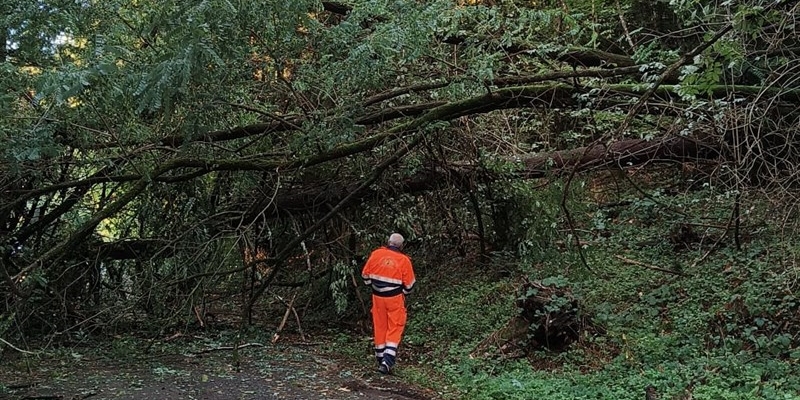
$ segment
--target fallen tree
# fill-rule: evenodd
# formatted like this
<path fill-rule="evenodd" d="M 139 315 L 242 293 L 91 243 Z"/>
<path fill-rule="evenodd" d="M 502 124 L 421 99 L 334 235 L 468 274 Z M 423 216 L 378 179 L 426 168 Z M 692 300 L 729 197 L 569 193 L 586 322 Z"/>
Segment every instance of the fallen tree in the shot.
<path fill-rule="evenodd" d="M 666 49 L 648 39 L 652 52 L 636 52 L 631 32 L 623 32 L 632 49 L 575 47 L 585 29 L 566 29 L 566 10 L 492 6 L 490 24 L 474 24 L 488 16 L 484 7 L 450 7 L 438 2 L 407 2 L 404 12 L 350 3 L 298 1 L 281 8 L 257 11 L 213 0 L 185 10 L 148 2 L 130 15 L 164 16 L 162 21 L 131 21 L 124 33 L 97 17 L 74 26 L 98 26 L 86 44 L 67 43 L 57 61 L 49 54 L 39 54 L 53 70 L 39 75 L 26 72 L 32 65 L 11 58 L 6 90 L 11 117 L 0 132 L 7 141 L 0 178 L 0 242 L 7 245 L 2 266 L 10 301 L 36 291 L 44 298 L 80 305 L 86 293 L 72 292 L 67 278 L 117 268 L 152 289 L 161 280 L 188 282 L 181 295 L 188 297 L 204 285 L 201 278 L 241 273 L 248 310 L 293 257 L 312 261 L 306 243 L 325 243 L 329 262 L 356 259 L 366 231 L 394 225 L 419 234 L 428 223 L 381 205 L 405 201 L 404 207 L 428 211 L 434 236 L 468 228 L 482 236 L 504 229 L 502 219 L 489 220 L 511 209 L 493 191 L 512 181 L 562 176 L 605 168 L 623 168 L 661 163 L 701 162 L 734 167 L 738 182 L 759 184 L 758 177 L 794 180 L 798 142 L 795 132 L 800 97 L 791 63 L 797 54 L 791 13 L 794 2 L 782 1 L 742 16 L 759 28 L 786 26 L 785 31 L 757 40 L 724 13 L 709 16 L 711 22 L 692 28 L 701 43 Z M 233 250 L 252 246 L 264 250 L 264 271 L 256 271 L 245 261 L 231 266 Z M 750 85 L 730 85 L 728 65 L 748 67 L 760 74 Z M 738 46 L 735 52 L 707 51 L 723 36 Z M 527 31 L 538 22 L 558 33 Z M 84 11 L 106 12 L 101 2 Z M 81 288 L 89 288 L 85 278 L 74 278 Z"/>
<path fill-rule="evenodd" d="M 702 162 L 706 163 L 723 162 L 719 146 L 704 143 L 685 137 L 666 137 L 651 140 L 629 139 L 609 144 L 598 143 L 593 145 L 569 150 L 530 154 L 514 159 L 506 159 L 508 163 L 520 163 L 512 172 L 494 172 L 481 165 L 455 162 L 439 166 L 422 169 L 403 179 L 396 185 L 381 193 L 377 187 L 357 192 L 360 182 L 320 182 L 285 188 L 273 197 L 258 200 L 250 205 L 245 210 L 226 217 L 228 229 L 233 229 L 240 220 L 250 221 L 260 217 L 273 217 L 282 214 L 325 213 L 347 196 L 352 195 L 352 203 L 357 204 L 367 199 L 391 197 L 400 194 L 415 194 L 448 188 L 468 189 L 476 182 L 484 184 L 511 177 L 517 179 L 534 179 L 574 172 L 583 172 L 604 168 L 625 168 L 658 163 Z M 164 251 L 166 244 L 158 239 L 133 240 L 106 243 L 98 243 L 98 247 L 85 248 L 86 254 L 71 253 L 76 258 L 93 256 L 97 261 L 132 259 L 145 259 L 157 253 L 164 255 L 173 254 L 174 250 Z M 223 221 L 209 221 L 213 225 Z M 27 239 L 27 235 L 17 237 Z"/>

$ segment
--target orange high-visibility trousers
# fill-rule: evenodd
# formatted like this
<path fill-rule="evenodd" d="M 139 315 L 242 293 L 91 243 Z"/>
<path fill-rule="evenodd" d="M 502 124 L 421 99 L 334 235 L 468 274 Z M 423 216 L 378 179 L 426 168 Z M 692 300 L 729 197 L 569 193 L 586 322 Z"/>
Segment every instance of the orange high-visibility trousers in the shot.
<path fill-rule="evenodd" d="M 395 363 L 396 353 L 403 333 L 407 318 L 407 314 L 405 304 L 405 297 L 402 293 L 391 297 L 372 296 L 372 311 L 374 335 L 375 354 L 379 364 L 382 361 L 387 363 L 391 368 Z"/>

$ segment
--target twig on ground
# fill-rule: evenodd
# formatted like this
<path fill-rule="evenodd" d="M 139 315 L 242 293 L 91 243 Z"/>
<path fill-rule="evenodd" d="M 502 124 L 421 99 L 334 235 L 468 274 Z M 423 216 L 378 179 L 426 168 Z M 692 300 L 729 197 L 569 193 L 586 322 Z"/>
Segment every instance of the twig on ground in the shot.
<path fill-rule="evenodd" d="M 693 262 L 691 268 L 695 268 L 699 264 L 703 262 L 710 254 L 716 250 L 722 241 L 728 234 L 730 230 L 732 225 L 737 225 L 738 230 L 738 206 L 739 202 L 737 194 L 734 210 L 731 214 L 725 228 L 724 232 L 720 236 L 708 250 L 703 255 L 703 256 Z"/>
<path fill-rule="evenodd" d="M 245 343 L 247 344 L 242 344 L 235 347 L 233 346 L 224 346 L 206 349 L 190 353 L 196 355 L 205 354 L 210 353 L 215 351 L 236 350 L 249 347 L 265 347 L 265 345 L 260 343 Z"/>
<path fill-rule="evenodd" d="M 25 354 L 35 355 L 40 354 L 37 352 L 33 352 L 21 349 L 17 347 L 5 340 L 1 338 L 0 337 L 0 342 L 8 346 L 12 349 L 18 352 Z"/>
<path fill-rule="evenodd" d="M 297 323 L 298 331 L 301 337 L 301 340 L 306 341 L 306 339 L 302 329 L 300 318 L 295 308 L 291 307 L 292 312 L 294 315 Z"/>
<path fill-rule="evenodd" d="M 616 255 L 617 258 L 627 263 L 639 266 L 658 271 L 682 276 L 684 274 L 682 272 L 667 269 L 635 260 L 629 259 L 619 255 Z"/>
<path fill-rule="evenodd" d="M 205 327 L 205 323 L 198 310 L 198 306 L 193 306 L 195 307 L 192 307 L 194 314 L 201 328 L 203 328 Z"/>
<path fill-rule="evenodd" d="M 286 311 L 283 317 L 281 322 L 276 330 L 275 334 L 273 335 L 272 342 L 273 344 L 277 342 L 280 338 L 280 334 L 282 331 L 286 323 L 291 312 L 294 311 L 293 304 L 297 296 L 296 290 L 292 298 L 288 303 L 283 302 L 287 305 Z M 283 298 L 278 297 L 282 302 Z M 296 311 L 294 316 L 297 316 Z M 298 320 L 298 327 L 299 325 L 299 317 Z"/>
<path fill-rule="evenodd" d="M 8 389 L 11 390 L 17 390 L 30 388 L 35 386 L 39 383 L 35 382 L 28 382 L 30 383 L 11 384 L 4 386 Z"/>

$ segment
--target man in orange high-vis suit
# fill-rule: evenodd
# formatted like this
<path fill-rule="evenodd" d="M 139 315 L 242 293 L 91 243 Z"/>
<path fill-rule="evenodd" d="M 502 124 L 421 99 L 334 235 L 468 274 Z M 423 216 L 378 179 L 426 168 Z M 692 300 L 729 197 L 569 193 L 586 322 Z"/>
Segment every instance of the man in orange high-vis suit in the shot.
<path fill-rule="evenodd" d="M 372 286 L 372 311 L 375 355 L 379 366 L 378 371 L 384 374 L 389 374 L 395 365 L 397 349 L 400 342 L 406 322 L 407 316 L 405 304 L 405 296 L 411 292 L 415 282 L 415 276 L 410 258 L 402 252 L 404 241 L 403 236 L 397 233 L 391 233 L 386 246 L 382 246 L 371 253 L 362 271 L 362 277 L 366 285 Z"/>

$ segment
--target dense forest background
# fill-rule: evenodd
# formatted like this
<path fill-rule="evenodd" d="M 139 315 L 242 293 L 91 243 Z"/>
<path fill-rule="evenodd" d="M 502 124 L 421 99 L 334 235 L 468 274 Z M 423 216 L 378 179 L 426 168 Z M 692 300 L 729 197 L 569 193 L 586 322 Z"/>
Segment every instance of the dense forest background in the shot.
<path fill-rule="evenodd" d="M 355 279 L 366 256 L 394 231 L 404 234 L 419 277 L 419 292 L 409 299 L 406 378 L 428 386 L 441 381 L 466 398 L 640 398 L 644 396 L 704 399 L 800 398 L 800 322 L 798 311 L 798 186 L 800 182 L 800 42 L 797 1 L 519 0 L 183 1 L 0 0 L 0 245 L 0 336 L 4 352 L 73 345 L 126 333 L 151 336 L 215 328 L 311 331 L 332 326 L 356 336 L 368 333 L 368 293 Z"/>

